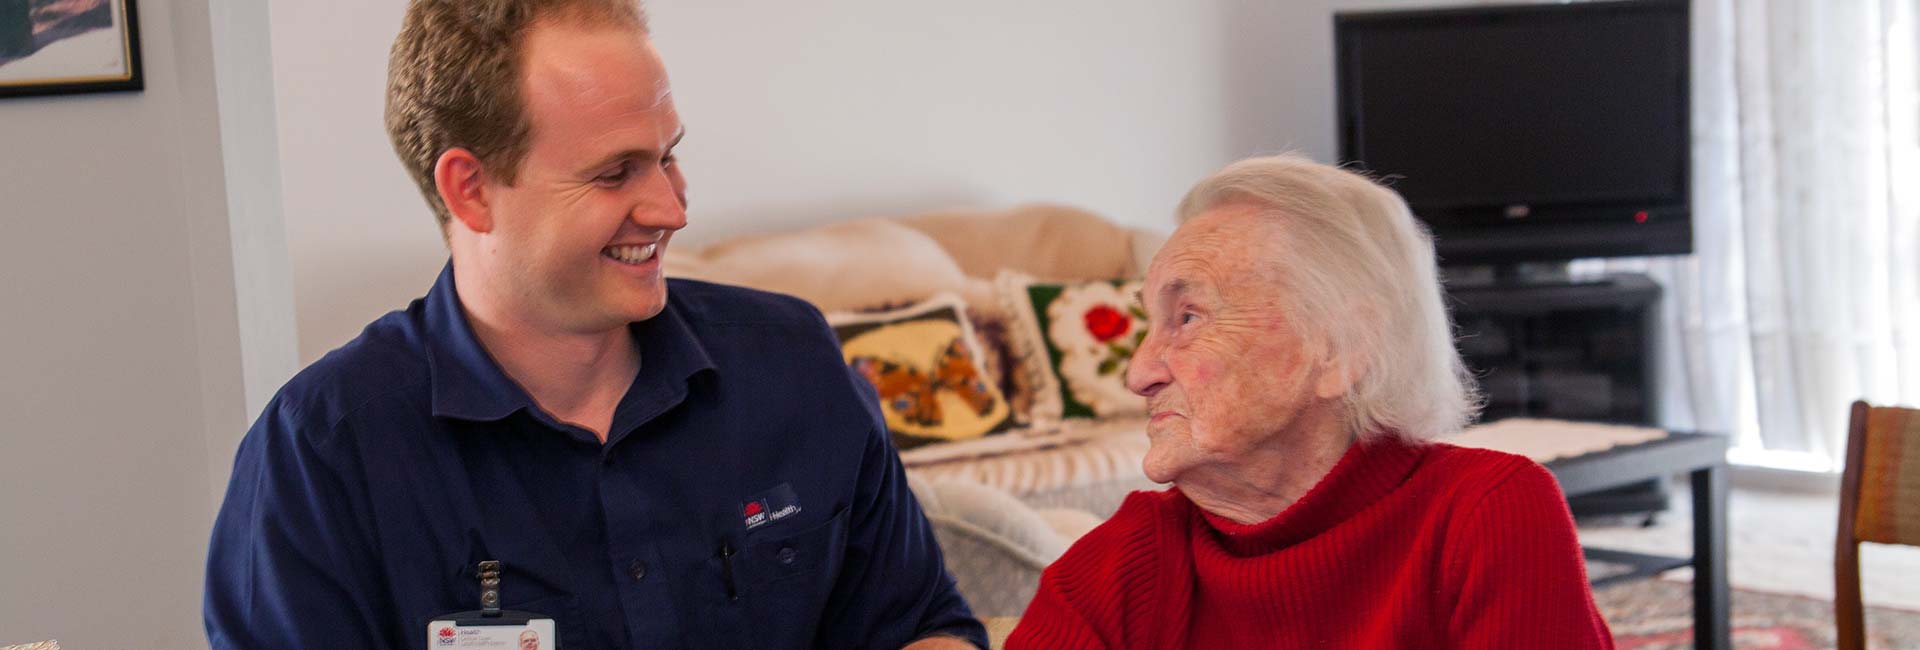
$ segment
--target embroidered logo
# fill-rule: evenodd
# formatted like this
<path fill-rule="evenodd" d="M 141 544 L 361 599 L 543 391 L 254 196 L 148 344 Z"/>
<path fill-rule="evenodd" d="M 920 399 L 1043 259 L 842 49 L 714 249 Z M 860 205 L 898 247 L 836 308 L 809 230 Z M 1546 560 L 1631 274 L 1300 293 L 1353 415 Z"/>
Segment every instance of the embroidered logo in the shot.
<path fill-rule="evenodd" d="M 766 511 L 766 506 L 763 500 L 748 501 L 743 507 L 742 512 L 745 525 L 750 530 L 767 523 L 768 517 Z"/>
<path fill-rule="evenodd" d="M 764 525 L 780 521 L 798 513 L 802 510 L 792 489 L 789 484 L 781 484 L 775 488 L 744 502 L 740 510 L 745 527 L 750 531 Z"/>

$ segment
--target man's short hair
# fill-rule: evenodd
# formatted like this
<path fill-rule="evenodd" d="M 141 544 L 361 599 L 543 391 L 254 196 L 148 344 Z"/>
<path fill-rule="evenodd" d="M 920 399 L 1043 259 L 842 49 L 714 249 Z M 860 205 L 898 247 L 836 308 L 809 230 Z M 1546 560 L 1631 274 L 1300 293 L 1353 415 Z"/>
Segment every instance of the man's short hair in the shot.
<path fill-rule="evenodd" d="M 1302 328 L 1327 338 L 1344 365 L 1359 368 L 1360 377 L 1344 399 L 1349 430 L 1363 437 L 1394 435 L 1410 439 L 1430 438 L 1456 432 L 1480 409 L 1481 398 L 1455 347 L 1452 327 L 1442 297 L 1431 236 L 1397 193 L 1359 174 L 1292 154 L 1240 160 L 1204 179 L 1185 196 L 1176 213 L 1182 223 L 1214 207 L 1236 203 L 1257 206 L 1263 218 L 1282 224 L 1288 251 L 1278 273 L 1290 299 L 1289 312 Z"/>
<path fill-rule="evenodd" d="M 438 159 L 448 149 L 465 148 L 473 152 L 489 175 L 501 183 L 512 184 L 532 133 L 521 95 L 521 48 L 529 28 L 537 21 L 551 19 L 602 23 L 647 31 L 646 18 L 637 0 L 412 0 L 391 50 L 385 114 L 386 128 L 398 156 L 424 195 L 443 231 L 452 216 L 437 192 L 433 173 Z"/>

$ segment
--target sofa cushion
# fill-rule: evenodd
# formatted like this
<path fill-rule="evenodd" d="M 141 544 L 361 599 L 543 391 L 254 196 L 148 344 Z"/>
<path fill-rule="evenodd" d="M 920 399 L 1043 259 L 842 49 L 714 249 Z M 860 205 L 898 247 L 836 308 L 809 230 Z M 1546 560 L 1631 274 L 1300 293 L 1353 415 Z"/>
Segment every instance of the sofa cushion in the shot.
<path fill-rule="evenodd" d="M 965 314 L 965 305 L 953 294 L 940 294 L 919 304 L 892 311 L 877 313 L 834 313 L 827 318 L 841 342 L 843 355 L 849 365 L 875 387 L 881 408 L 897 448 L 904 450 L 927 444 L 968 441 L 1005 430 L 1011 425 L 1010 409 L 993 376 L 984 368 L 981 352 Z"/>
<path fill-rule="evenodd" d="M 1145 270 L 1137 267 L 1135 232 L 1081 209 L 1049 204 L 1028 204 L 1002 210 L 948 210 L 900 219 L 901 223 L 937 239 L 966 275 L 990 279 L 1003 270 L 1011 270 L 1050 280 L 1084 280 L 1140 276 Z"/>
<path fill-rule="evenodd" d="M 1011 330 L 1019 374 L 1034 388 L 1029 416 L 1038 425 L 1074 418 L 1107 418 L 1145 413 L 1144 400 L 1127 389 L 1124 378 L 1131 356 L 1146 334 L 1146 317 L 1134 297 L 1140 286 L 1140 281 L 1116 280 L 1073 283 L 1045 283 L 1010 271 L 999 278 L 1003 303 L 1013 316 Z"/>
<path fill-rule="evenodd" d="M 945 446 L 929 446 L 900 454 L 908 471 L 932 480 L 951 479 L 977 482 L 1000 488 L 1025 500 L 1027 495 L 1070 488 L 1103 485 L 1145 479 L 1141 464 L 1150 445 L 1145 433 L 1146 419 L 1138 416 L 1100 420 L 1076 420 L 1042 435 L 1023 430 L 997 439 L 1005 448 L 991 450 L 987 453 L 965 454 Z M 1103 515 L 1095 508 L 1082 508 Z"/>
<path fill-rule="evenodd" d="M 1053 519 L 1065 518 L 1058 513 L 1035 511 L 1004 492 L 972 482 L 929 482 L 909 475 L 908 486 L 915 494 L 938 541 L 945 563 L 956 582 L 956 586 L 977 616 L 1009 616 L 1021 614 L 1036 592 L 1043 570 L 1065 552 L 1074 539 L 1061 536 Z"/>
<path fill-rule="evenodd" d="M 1010 336 L 1011 318 L 1001 306 L 992 282 L 968 278 L 969 292 L 960 296 L 965 306 L 964 315 L 971 328 L 981 356 L 982 368 L 1009 403 L 1015 425 L 1026 425 L 1029 420 L 1027 414 L 1031 407 L 1031 389 L 1022 379 L 1022 373 L 1012 372 L 1016 362 Z M 858 309 L 855 313 L 870 314 L 897 310 L 913 305 L 889 303 Z M 972 290 L 976 285 L 986 285 L 982 294 Z"/>
<path fill-rule="evenodd" d="M 695 251 L 676 251 L 664 260 L 667 274 L 788 294 L 808 301 L 823 311 L 850 311 L 886 304 L 910 304 L 942 292 L 979 292 L 948 253 L 932 238 L 917 230 L 884 219 L 864 219 L 829 224 L 798 232 L 738 237 Z"/>
<path fill-rule="evenodd" d="M 1103 519 L 1087 511 L 1071 508 L 1046 508 L 1036 509 L 1037 513 L 1055 533 L 1070 544 L 1103 523 Z"/>

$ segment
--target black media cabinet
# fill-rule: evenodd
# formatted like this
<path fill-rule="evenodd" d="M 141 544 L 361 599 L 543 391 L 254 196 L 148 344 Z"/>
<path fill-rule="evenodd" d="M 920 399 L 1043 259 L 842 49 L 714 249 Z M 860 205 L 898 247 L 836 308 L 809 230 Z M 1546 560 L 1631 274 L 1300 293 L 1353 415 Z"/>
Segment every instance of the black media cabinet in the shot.
<path fill-rule="evenodd" d="M 1481 421 L 1526 417 L 1656 426 L 1657 375 L 1652 357 L 1661 287 L 1643 274 L 1614 274 L 1583 280 L 1447 286 L 1448 305 L 1458 329 L 1458 348 L 1479 381 L 1487 400 Z M 1662 482 L 1648 481 L 1570 499 L 1575 515 L 1652 513 L 1667 509 L 1667 490 Z"/>

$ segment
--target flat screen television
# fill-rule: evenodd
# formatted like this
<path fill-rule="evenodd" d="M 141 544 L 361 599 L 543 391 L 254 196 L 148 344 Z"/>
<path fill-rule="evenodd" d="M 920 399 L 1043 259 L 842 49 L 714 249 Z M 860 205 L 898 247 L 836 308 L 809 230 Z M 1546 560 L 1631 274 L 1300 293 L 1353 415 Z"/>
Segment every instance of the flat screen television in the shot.
<path fill-rule="evenodd" d="M 1502 5 L 1430 10 L 1341 13 L 1335 17 L 1340 159 L 1387 181 L 1432 229 L 1443 265 L 1497 265 L 1592 257 L 1680 254 L 1691 253 L 1690 202 L 1689 20 L 1687 0 L 1637 0 L 1543 5 Z"/>

